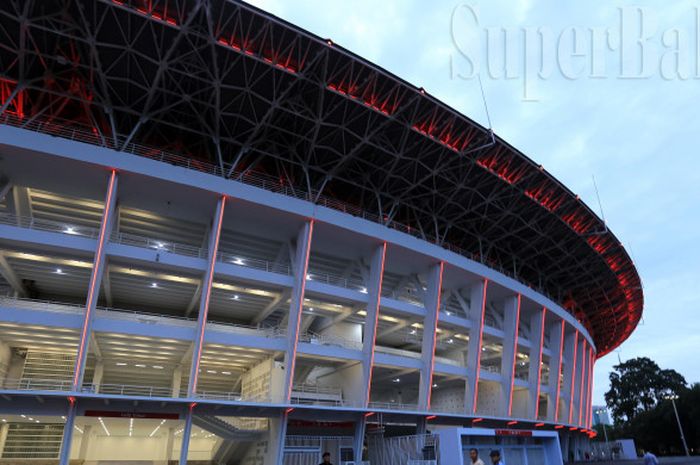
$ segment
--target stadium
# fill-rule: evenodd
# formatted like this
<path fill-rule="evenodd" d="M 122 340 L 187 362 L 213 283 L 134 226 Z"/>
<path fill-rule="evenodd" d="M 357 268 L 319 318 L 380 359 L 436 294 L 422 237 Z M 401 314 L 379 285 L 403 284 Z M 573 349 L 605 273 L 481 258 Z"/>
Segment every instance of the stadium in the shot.
<path fill-rule="evenodd" d="M 581 458 L 592 431 L 592 377 L 595 361 L 616 348 L 631 334 L 642 316 L 643 293 L 635 265 L 619 240 L 593 211 L 543 168 L 494 133 L 412 85 L 347 50 L 247 4 L 226 0 L 8 0 L 0 6 L 0 359 L 0 463 L 86 463 L 317 464 L 326 450 L 335 464 L 463 464 L 469 448 L 501 450 L 506 464 L 555 464 Z"/>

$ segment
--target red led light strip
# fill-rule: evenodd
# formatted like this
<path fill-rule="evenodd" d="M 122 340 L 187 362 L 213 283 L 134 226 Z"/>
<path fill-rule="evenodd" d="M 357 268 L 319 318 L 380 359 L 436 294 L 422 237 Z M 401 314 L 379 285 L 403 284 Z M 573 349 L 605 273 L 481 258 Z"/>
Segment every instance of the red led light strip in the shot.
<path fill-rule="evenodd" d="M 196 350 L 193 354 L 193 363 L 195 363 L 195 369 L 193 370 L 192 389 L 191 393 L 195 393 L 197 388 L 199 373 L 199 369 L 201 362 L 201 357 L 204 339 L 204 332 L 206 327 L 207 319 L 215 266 L 224 212 L 226 201 L 226 196 L 221 196 L 221 206 L 217 220 L 217 228 L 213 243 L 212 254 L 210 260 L 205 283 L 205 293 L 204 305 L 202 313 L 199 317 L 202 321 Z"/>
<path fill-rule="evenodd" d="M 517 360 L 518 340 L 519 325 L 521 304 L 521 294 L 517 294 L 517 300 L 516 319 L 514 335 L 513 360 L 512 367 L 510 392 L 508 408 L 508 415 L 512 417 L 512 412 L 514 389 L 514 383 L 516 367 Z"/>
<path fill-rule="evenodd" d="M 592 395 L 593 383 L 594 371 L 595 359 L 593 349 L 591 346 L 590 351 L 590 355 L 589 359 L 590 367 L 590 374 L 588 382 L 588 406 L 587 410 L 588 418 L 587 424 L 590 429 L 592 426 Z"/>
<path fill-rule="evenodd" d="M 375 350 L 376 338 L 381 297 L 386 254 L 387 244 L 385 241 L 382 245 L 380 273 L 377 292 L 377 294 L 374 327 L 374 331 L 372 336 L 370 357 L 369 364 L 369 373 L 367 387 L 366 402 L 365 406 L 369 404 L 370 400 Z"/>
<path fill-rule="evenodd" d="M 306 278 L 308 271 L 309 258 L 314 224 L 314 219 L 309 219 L 309 230 L 303 267 L 303 271 L 301 274 L 301 286 L 298 303 L 299 313 L 296 324 L 295 340 L 293 343 L 293 351 L 289 366 L 288 365 L 290 380 L 287 395 L 287 400 L 290 401 L 293 388 L 293 383 L 295 364 L 297 351 L 299 331 L 301 325 L 304 294 L 305 292 Z"/>
<path fill-rule="evenodd" d="M 374 97 L 369 100 L 365 99 L 349 87 L 341 84 L 328 84 L 326 88 L 336 93 L 362 104 L 371 109 L 386 116 L 390 116 L 394 112 L 388 108 L 388 105 L 386 101 L 379 105 L 376 102 Z"/>
<path fill-rule="evenodd" d="M 542 363 L 542 355 L 544 344 L 545 326 L 547 309 L 544 306 L 542 309 L 542 317 L 541 326 L 540 343 L 538 365 L 537 386 L 536 390 L 535 409 L 535 419 L 539 418 L 539 403 L 541 387 Z"/>
<path fill-rule="evenodd" d="M 561 380 L 562 362 L 564 342 L 565 331 L 566 321 L 562 319 L 561 324 L 560 348 L 559 355 L 559 369 L 556 375 L 556 388 L 555 411 L 555 422 L 559 421 L 560 400 L 561 386 Z"/>
<path fill-rule="evenodd" d="M 584 389 L 584 382 L 586 378 L 587 355 L 587 343 L 585 337 L 582 340 L 582 349 L 581 372 L 581 377 L 579 391 L 579 407 L 578 424 L 581 426 L 583 415 L 583 401 L 586 396 Z"/>
<path fill-rule="evenodd" d="M 482 300 L 481 313 L 481 317 L 479 329 L 479 337 L 477 351 L 477 363 L 475 377 L 473 399 L 473 413 L 476 413 L 477 409 L 478 395 L 480 372 L 480 368 L 483 337 L 483 329 L 485 317 L 486 304 L 487 300 L 488 279 L 484 279 L 483 286 Z"/>
<path fill-rule="evenodd" d="M 73 382 L 73 387 L 75 390 L 79 389 L 80 376 L 84 362 L 84 353 L 87 341 L 89 327 L 92 309 L 92 303 L 94 296 L 97 280 L 98 273 L 100 268 L 102 252 L 104 246 L 107 223 L 112 212 L 113 192 L 116 179 L 116 170 L 112 170 L 108 186 L 108 190 L 100 231 L 95 258 L 95 263 L 91 277 L 90 287 L 87 299 L 86 310 L 81 335 Z"/>
<path fill-rule="evenodd" d="M 427 408 L 429 411 L 431 404 L 432 388 L 433 380 L 434 366 L 436 346 L 437 332 L 439 318 L 441 299 L 442 279 L 443 281 L 444 262 L 441 261 L 439 265 L 439 274 L 436 299 L 435 330 L 433 333 L 433 338 L 431 360 L 428 379 L 427 404 Z"/>
<path fill-rule="evenodd" d="M 573 416 L 574 395 L 575 391 L 575 378 L 577 362 L 578 342 L 579 332 L 576 328 L 575 335 L 573 357 L 572 372 L 570 386 L 570 392 L 569 413 L 568 422 L 572 424 Z"/>
<path fill-rule="evenodd" d="M 152 18 L 166 24 L 173 26 L 178 26 L 177 21 L 168 15 L 167 9 L 161 13 L 153 10 L 154 9 L 147 10 L 137 7 L 135 8 L 129 5 L 127 5 L 121 0 L 112 0 L 112 3 L 121 7 L 127 8 L 140 14 L 147 17 Z"/>

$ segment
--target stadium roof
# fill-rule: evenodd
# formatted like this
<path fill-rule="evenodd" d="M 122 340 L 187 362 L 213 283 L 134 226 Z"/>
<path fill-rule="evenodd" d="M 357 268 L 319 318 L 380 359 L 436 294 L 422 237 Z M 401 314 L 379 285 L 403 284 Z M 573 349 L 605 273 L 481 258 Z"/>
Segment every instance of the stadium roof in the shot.
<path fill-rule="evenodd" d="M 427 93 L 341 47 L 249 5 L 227 0 L 99 0 L 92 2 L 73 0 L 6 0 L 0 8 L 0 88 L 6 119 L 11 115 L 29 128 L 37 123 L 89 128 L 98 144 L 123 151 L 137 143 L 218 165 L 218 174 L 240 180 L 252 175 L 268 175 L 290 190 L 313 201 L 332 199 L 362 210 L 388 226 L 401 229 L 503 271 L 553 298 L 578 318 L 591 332 L 600 356 L 611 351 L 629 336 L 642 316 L 643 296 L 640 278 L 626 250 L 603 222 L 576 196 L 540 166 L 488 130 Z"/>

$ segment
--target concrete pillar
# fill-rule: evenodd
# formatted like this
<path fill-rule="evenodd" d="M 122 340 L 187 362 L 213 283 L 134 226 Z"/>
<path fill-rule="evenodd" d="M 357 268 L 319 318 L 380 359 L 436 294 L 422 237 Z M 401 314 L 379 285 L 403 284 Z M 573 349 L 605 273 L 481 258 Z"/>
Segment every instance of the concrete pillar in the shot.
<path fill-rule="evenodd" d="M 387 244 L 384 243 L 375 249 L 371 260 L 369 282 L 367 283 L 368 295 L 368 301 L 366 311 L 363 340 L 363 362 L 362 366 L 363 386 L 365 386 L 364 407 L 367 407 L 370 399 L 372 371 L 374 359 L 378 318 L 380 309 L 381 293 L 386 255 Z"/>
<path fill-rule="evenodd" d="M 181 385 L 182 377 L 182 368 L 183 367 L 179 366 L 174 369 L 172 379 L 171 387 L 172 397 L 176 398 L 180 396 Z"/>
<path fill-rule="evenodd" d="M 3 386 L 9 369 L 12 354 L 11 349 L 6 343 L 0 341 L 0 386 Z"/>
<path fill-rule="evenodd" d="M 214 277 L 215 267 L 217 260 L 218 247 L 226 200 L 226 196 L 221 196 L 218 200 L 211 230 L 208 251 L 208 266 L 203 278 L 197 326 L 193 348 L 191 368 L 188 389 L 188 397 L 194 396 L 196 392 L 199 375 L 199 367 L 203 348 L 204 336 L 207 320 L 211 290 Z"/>
<path fill-rule="evenodd" d="M 83 429 L 78 457 L 79 460 L 84 460 L 86 459 L 88 447 L 91 440 L 90 435 L 91 437 L 91 433 L 92 425 L 85 425 Z"/>
<path fill-rule="evenodd" d="M 504 306 L 503 343 L 503 348 L 501 364 L 501 406 L 500 411 L 503 416 L 511 416 L 512 408 L 513 381 L 515 368 L 517 348 L 518 330 L 521 297 L 518 293 L 518 295 L 507 298 Z"/>
<path fill-rule="evenodd" d="M 577 329 L 575 333 L 573 359 L 571 378 L 569 389 L 569 403 L 568 424 L 575 424 L 576 420 L 577 401 L 578 399 L 577 395 L 579 388 L 579 380 L 581 361 L 581 352 L 582 345 L 580 341 L 581 337 Z"/>
<path fill-rule="evenodd" d="M 100 388 L 103 377 L 104 367 L 104 363 L 101 361 L 97 361 L 96 363 L 92 381 L 93 388 L 95 393 L 99 393 Z"/>
<path fill-rule="evenodd" d="M 418 409 L 430 410 L 433 379 L 436 338 L 440 307 L 440 300 L 442 288 L 442 280 L 444 268 L 444 261 L 432 266 L 429 272 L 428 283 L 428 287 L 425 300 L 425 318 L 423 324 L 422 348 L 421 353 L 422 364 L 420 374 L 420 379 L 418 401 Z"/>
<path fill-rule="evenodd" d="M 165 451 L 165 455 L 164 459 L 166 463 L 172 460 L 173 451 L 174 447 L 175 432 L 175 428 L 171 427 L 168 428 L 168 432 Z"/>
<path fill-rule="evenodd" d="M 179 465 L 186 465 L 187 461 L 192 425 L 192 414 L 193 406 L 190 406 L 185 417 L 185 421 L 183 429 L 183 435 L 181 445 L 180 456 L 179 461 Z"/>
<path fill-rule="evenodd" d="M 0 457 L 2 457 L 2 453 L 3 453 L 6 440 L 9 428 L 9 425 L 6 423 L 4 423 L 0 425 Z"/>
<path fill-rule="evenodd" d="M 59 459 L 59 465 L 69 465 L 71 444 L 74 430 L 75 419 L 77 407 L 75 399 L 71 398 L 65 422 L 61 445 Z"/>
<path fill-rule="evenodd" d="M 285 355 L 285 363 L 284 402 L 290 401 L 293 386 L 294 372 L 303 304 L 304 295 L 313 230 L 313 220 L 309 220 L 304 224 L 299 233 L 297 239 L 294 268 L 294 281 L 292 293 L 290 301 L 290 307 L 287 328 L 287 347 Z"/>
<path fill-rule="evenodd" d="M 551 422 L 557 422 L 559 414 L 560 382 L 560 376 L 562 365 L 562 354 L 564 338 L 565 322 L 561 320 L 554 323 L 549 326 L 550 336 L 550 350 L 551 354 L 549 368 L 549 380 L 548 387 L 549 387 L 547 416 L 547 420 Z"/>
<path fill-rule="evenodd" d="M 104 210 L 99 233 L 88 290 L 85 313 L 75 365 L 73 384 L 73 390 L 79 390 L 82 385 L 89 342 L 91 338 L 93 318 L 101 286 L 102 277 L 105 266 L 105 246 L 109 239 L 117 197 L 117 189 L 118 179 L 115 169 L 110 174 L 104 206 Z"/>
<path fill-rule="evenodd" d="M 264 463 L 274 465 L 282 465 L 283 463 L 287 427 L 287 414 L 283 413 L 277 418 L 271 418 L 269 421 L 269 427 L 268 446 Z"/>
<path fill-rule="evenodd" d="M 586 389 L 585 388 L 587 376 L 587 371 L 586 367 L 588 363 L 588 345 L 585 338 L 582 334 L 581 354 L 580 361 L 580 380 L 578 388 L 578 416 L 575 423 L 582 428 L 583 426 L 584 402 Z"/>
<path fill-rule="evenodd" d="M 426 417 L 422 416 L 417 418 L 416 423 L 416 435 L 425 435 L 427 432 L 427 422 Z"/>
<path fill-rule="evenodd" d="M 487 298 L 488 280 L 484 280 L 475 284 L 471 287 L 469 313 L 467 316 L 471 324 L 468 346 L 467 361 L 467 384 L 465 404 L 466 404 L 467 414 L 475 414 L 477 410 L 478 390 L 478 385 L 482 349 L 482 341 L 484 320 Z"/>
<path fill-rule="evenodd" d="M 365 433 L 366 429 L 366 417 L 363 415 L 359 420 L 355 422 L 354 434 L 353 443 L 353 458 L 356 464 L 362 460 L 362 454 L 363 450 Z"/>
<path fill-rule="evenodd" d="M 531 345 L 529 358 L 530 360 L 528 376 L 529 390 L 528 418 L 535 419 L 539 416 L 539 401 L 541 378 L 542 351 L 544 342 L 544 332 L 546 325 L 546 321 L 547 309 L 543 307 L 539 312 L 533 313 L 530 319 L 530 341 Z"/>
<path fill-rule="evenodd" d="M 563 383 L 560 397 L 563 401 L 559 414 L 559 423 L 569 423 L 571 414 L 573 386 L 574 364 L 575 357 L 574 356 L 577 351 L 578 331 L 568 331 L 565 335 L 565 340 L 563 354 L 563 360 L 564 366 L 562 371 L 563 377 Z"/>

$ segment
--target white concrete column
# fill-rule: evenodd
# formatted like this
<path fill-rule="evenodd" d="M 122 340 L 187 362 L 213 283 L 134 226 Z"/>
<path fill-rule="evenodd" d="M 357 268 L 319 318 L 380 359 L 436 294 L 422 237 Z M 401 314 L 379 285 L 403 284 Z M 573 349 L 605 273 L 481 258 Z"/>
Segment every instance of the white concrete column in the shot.
<path fill-rule="evenodd" d="M 92 381 L 93 389 L 95 393 L 99 393 L 100 387 L 102 382 L 104 369 L 104 363 L 101 361 L 97 361 L 96 363 Z"/>
<path fill-rule="evenodd" d="M 70 398 L 70 401 L 63 433 L 59 458 L 59 465 L 69 465 L 70 457 L 70 452 L 75 421 L 76 411 L 76 402 L 74 398 Z"/>
<path fill-rule="evenodd" d="M 592 347 L 591 350 L 590 376 L 588 390 L 588 410 L 587 408 L 588 418 L 587 425 L 589 429 L 592 429 L 592 423 L 593 419 L 592 406 L 593 408 L 592 401 L 593 403 L 592 395 L 594 384 L 594 379 L 596 356 L 596 352 Z"/>
<path fill-rule="evenodd" d="M 544 333 L 546 325 L 546 321 L 547 309 L 543 307 L 540 311 L 532 314 L 530 318 L 530 341 L 531 345 L 529 357 L 530 362 L 528 374 L 529 392 L 528 418 L 536 420 L 539 414 L 539 401 L 541 380 L 542 362 L 542 351 L 544 343 Z"/>
<path fill-rule="evenodd" d="M 206 327 L 211 289 L 213 282 L 217 257 L 219 241 L 222 225 L 226 201 L 226 196 L 221 196 L 218 201 L 210 232 L 210 236 L 208 244 L 208 266 L 203 278 L 197 326 L 193 348 L 191 367 L 188 388 L 188 397 L 194 396 L 196 392 L 199 375 L 199 369 L 204 340 L 204 334 Z"/>
<path fill-rule="evenodd" d="M 562 406 L 564 407 L 560 413 L 559 419 L 561 423 L 570 423 L 573 414 L 572 410 L 573 402 L 573 378 L 575 374 L 575 355 L 578 351 L 578 331 L 572 331 L 565 335 L 565 341 L 563 359 L 564 364 L 563 371 L 563 383 L 561 396 L 564 400 Z"/>
<path fill-rule="evenodd" d="M 550 350 L 551 354 L 549 366 L 549 392 L 548 397 L 547 420 L 551 422 L 557 422 L 559 415 L 560 383 L 560 378 L 562 363 L 565 323 L 563 319 L 554 323 L 549 326 L 550 336 Z"/>
<path fill-rule="evenodd" d="M 507 298 L 504 306 L 503 343 L 503 347 L 501 365 L 501 406 L 500 410 L 504 416 L 511 416 L 512 408 L 513 380 L 515 369 L 517 345 L 521 295 L 518 295 Z"/>
<path fill-rule="evenodd" d="M 183 431 L 183 435 L 182 439 L 180 452 L 179 465 L 186 465 L 187 463 L 192 425 L 192 411 L 195 405 L 191 405 L 187 411 L 184 424 Z"/>
<path fill-rule="evenodd" d="M 181 385 L 182 379 L 182 368 L 183 367 L 179 366 L 174 369 L 172 378 L 171 387 L 172 397 L 176 398 L 180 396 Z"/>
<path fill-rule="evenodd" d="M 363 415 L 360 419 L 355 422 L 354 434 L 353 443 L 353 460 L 357 465 L 362 459 L 362 455 L 364 443 L 364 439 L 366 430 L 366 417 Z"/>
<path fill-rule="evenodd" d="M 283 413 L 277 418 L 271 418 L 269 421 L 268 446 L 264 463 L 274 465 L 282 465 L 283 463 L 287 426 L 287 413 Z"/>
<path fill-rule="evenodd" d="M 9 426 L 7 423 L 3 423 L 1 424 L 0 425 L 0 457 L 1 457 L 4 450 L 4 448 L 9 428 Z"/>
<path fill-rule="evenodd" d="M 469 313 L 467 316 L 471 324 L 469 336 L 467 359 L 467 385 L 465 402 L 467 414 L 475 414 L 477 410 L 478 396 L 478 384 L 480 373 L 481 356 L 482 350 L 483 329 L 487 298 L 488 280 L 484 280 L 475 284 L 471 287 Z"/>
<path fill-rule="evenodd" d="M 78 459 L 84 461 L 87 455 L 87 451 L 89 444 L 91 440 L 90 438 L 92 426 L 90 425 L 84 425 L 83 431 L 80 443 L 80 447 L 78 457 Z"/>
<path fill-rule="evenodd" d="M 380 309 L 381 295 L 384 268 L 386 256 L 387 245 L 385 241 L 384 243 L 376 248 L 372 256 L 370 268 L 369 282 L 367 283 L 368 299 L 363 335 L 363 364 L 362 366 L 363 386 L 365 386 L 364 407 L 367 407 L 370 399 L 372 372 L 374 360 L 378 318 Z"/>
<path fill-rule="evenodd" d="M 168 430 L 164 460 L 166 461 L 166 465 L 172 458 L 172 454 L 174 447 L 175 432 L 175 428 L 171 427 Z"/>
<path fill-rule="evenodd" d="M 306 221 L 298 234 L 296 246 L 294 269 L 294 281 L 292 293 L 290 301 L 290 306 L 287 329 L 287 349 L 285 355 L 285 365 L 284 402 L 290 402 L 292 391 L 300 325 L 303 307 L 303 303 L 310 251 L 314 224 L 313 220 Z"/>
<path fill-rule="evenodd" d="M 583 416 L 585 408 L 584 398 L 586 398 L 586 390 L 585 388 L 587 380 L 588 351 L 588 345 L 585 338 L 582 334 L 582 346 L 580 362 L 580 384 L 578 390 L 578 416 L 576 424 L 583 428 Z"/>
<path fill-rule="evenodd" d="M 424 304 L 426 313 L 423 325 L 422 349 L 421 354 L 422 363 L 420 375 L 418 402 L 418 409 L 430 409 L 433 378 L 437 328 L 439 315 L 442 286 L 442 280 L 444 268 L 444 261 L 432 266 L 429 272 L 428 285 Z"/>
<path fill-rule="evenodd" d="M 91 338 L 93 318 L 100 290 L 102 278 L 105 266 L 105 245 L 108 241 L 112 227 L 114 212 L 117 199 L 117 183 L 118 177 L 116 171 L 112 169 L 109 179 L 103 213 L 91 275 L 88 288 L 88 293 L 84 318 L 74 370 L 73 389 L 78 391 L 82 385 L 89 342 Z"/>

